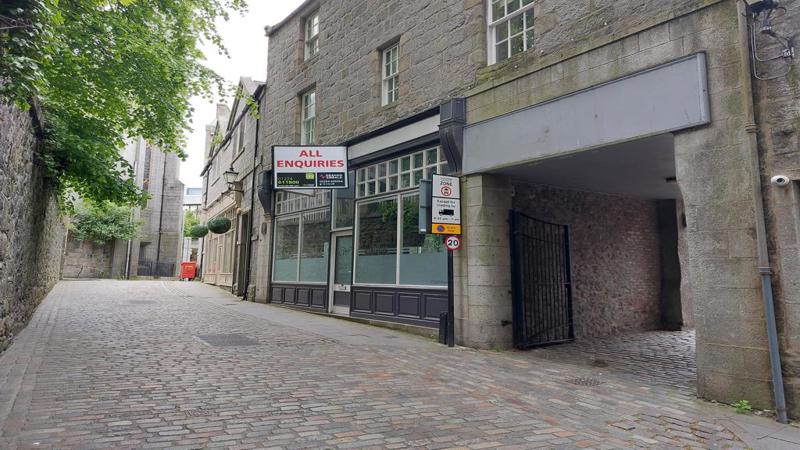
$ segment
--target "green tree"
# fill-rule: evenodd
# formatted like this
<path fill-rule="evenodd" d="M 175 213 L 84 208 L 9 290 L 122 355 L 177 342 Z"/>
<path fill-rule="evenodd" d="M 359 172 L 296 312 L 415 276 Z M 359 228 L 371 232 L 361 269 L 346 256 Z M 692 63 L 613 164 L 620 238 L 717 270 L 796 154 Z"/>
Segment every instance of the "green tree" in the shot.
<path fill-rule="evenodd" d="M 0 100 L 25 107 L 30 98 L 38 98 L 44 112 L 44 130 L 43 161 L 63 192 L 74 191 L 83 199 L 99 202 L 108 200 L 118 204 L 144 204 L 147 195 L 132 182 L 132 168 L 119 154 L 127 136 L 141 136 L 164 151 L 176 153 L 183 157 L 184 135 L 190 124 L 192 95 L 201 95 L 210 98 L 229 89 L 218 75 L 201 64 L 202 54 L 197 45 L 201 40 L 215 46 L 220 53 L 227 54 L 216 28 L 215 21 L 228 18 L 231 11 L 245 11 L 245 0 L 4 0 L 0 5 Z"/>
<path fill-rule="evenodd" d="M 98 204 L 90 201 L 84 201 L 76 207 L 75 213 L 70 224 L 70 230 L 78 241 L 84 241 L 88 240 L 101 245 L 114 239 L 127 240 L 137 237 L 141 222 L 133 221 L 131 216 L 132 208 L 126 205 L 120 206 L 107 201 Z"/>
<path fill-rule="evenodd" d="M 198 216 L 195 212 L 190 210 L 186 210 L 184 214 L 184 218 L 183 233 L 184 237 L 192 237 L 191 231 L 192 227 L 201 224 Z"/>

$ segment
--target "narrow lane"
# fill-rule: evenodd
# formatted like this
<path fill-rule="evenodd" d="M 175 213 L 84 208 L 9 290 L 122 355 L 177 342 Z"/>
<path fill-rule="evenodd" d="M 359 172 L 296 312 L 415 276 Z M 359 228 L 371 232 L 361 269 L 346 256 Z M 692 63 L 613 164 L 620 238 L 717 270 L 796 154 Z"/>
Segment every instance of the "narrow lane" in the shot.
<path fill-rule="evenodd" d="M 664 386 L 648 386 L 586 368 L 516 354 L 445 348 L 420 338 L 378 328 L 261 305 L 243 303 L 216 288 L 196 283 L 145 281 L 78 281 L 60 283 L 39 309 L 30 325 L 0 358 L 0 448 L 8 448 L 422 448 L 746 448 L 726 426 L 729 410 L 715 409 Z"/>

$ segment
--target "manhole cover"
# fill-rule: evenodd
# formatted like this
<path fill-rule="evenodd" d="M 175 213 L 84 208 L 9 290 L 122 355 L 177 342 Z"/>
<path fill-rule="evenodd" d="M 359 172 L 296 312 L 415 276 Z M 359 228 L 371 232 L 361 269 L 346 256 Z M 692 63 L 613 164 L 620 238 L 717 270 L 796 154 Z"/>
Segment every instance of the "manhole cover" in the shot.
<path fill-rule="evenodd" d="M 597 386 L 603 384 L 603 382 L 599 380 L 593 378 L 581 377 L 570 379 L 566 382 L 576 385 L 583 386 L 591 386 L 589 387 Z"/>
<path fill-rule="evenodd" d="M 151 300 L 130 300 L 126 303 L 133 305 L 144 305 L 155 304 L 158 302 Z"/>
<path fill-rule="evenodd" d="M 208 345 L 219 347 L 242 346 L 247 346 L 258 345 L 257 341 L 242 334 L 214 334 L 210 335 L 198 335 L 197 337 Z"/>

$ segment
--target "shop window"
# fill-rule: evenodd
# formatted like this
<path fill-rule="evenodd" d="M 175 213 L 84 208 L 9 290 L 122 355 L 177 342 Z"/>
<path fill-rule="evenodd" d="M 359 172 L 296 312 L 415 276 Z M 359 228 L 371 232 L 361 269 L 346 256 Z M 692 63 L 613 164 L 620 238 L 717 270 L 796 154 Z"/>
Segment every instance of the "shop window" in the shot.
<path fill-rule="evenodd" d="M 285 191 L 276 193 L 276 210 L 280 214 L 276 219 L 274 229 L 274 241 L 273 281 L 278 282 L 323 283 L 327 282 L 328 266 L 328 255 L 331 223 L 330 198 L 330 190 L 318 191 L 311 195 Z"/>
<path fill-rule="evenodd" d="M 358 247 L 356 260 L 355 277 L 356 283 L 365 284 L 373 284 L 392 285 L 396 283 L 397 269 L 397 230 L 398 218 L 397 197 L 363 203 L 358 205 L 357 229 L 358 237 Z"/>
<path fill-rule="evenodd" d="M 333 229 L 349 228 L 353 226 L 355 185 L 351 180 L 350 188 L 346 189 L 339 189 L 333 190 L 333 221 L 332 225 Z M 352 171 L 348 176 L 352 181 L 354 175 Z"/>
<path fill-rule="evenodd" d="M 404 285 L 439 286 L 447 286 L 447 256 L 442 237 L 437 235 L 419 233 L 419 199 L 418 194 L 402 196 L 402 243 L 400 251 L 400 261 L 399 284 Z"/>
<path fill-rule="evenodd" d="M 492 64 L 500 62 L 514 55 L 528 50 L 533 47 L 534 35 L 534 0 L 492 0 L 489 5 L 488 26 L 489 40 L 489 63 Z"/>
<path fill-rule="evenodd" d="M 327 282 L 328 254 L 330 231 L 330 210 L 322 210 L 318 211 L 303 213 L 301 217 L 301 249 L 299 282 Z"/>
<path fill-rule="evenodd" d="M 432 235 L 424 235 L 418 233 L 419 209 L 418 193 L 402 195 L 396 195 L 386 198 L 361 202 L 357 206 L 358 214 L 356 228 L 357 242 L 355 282 L 359 284 L 402 285 L 441 287 L 447 285 L 446 254 L 441 237 Z"/>
<path fill-rule="evenodd" d="M 296 217 L 282 218 L 277 219 L 275 223 L 275 238 L 274 251 L 273 274 L 273 280 L 277 282 L 293 282 L 297 281 L 298 256 L 298 246 L 300 217 Z"/>

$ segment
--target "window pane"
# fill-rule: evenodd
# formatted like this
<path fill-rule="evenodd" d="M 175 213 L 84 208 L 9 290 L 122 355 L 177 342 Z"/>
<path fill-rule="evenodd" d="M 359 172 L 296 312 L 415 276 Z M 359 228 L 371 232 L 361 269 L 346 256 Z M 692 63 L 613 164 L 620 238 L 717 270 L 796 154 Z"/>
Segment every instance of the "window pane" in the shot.
<path fill-rule="evenodd" d="M 389 179 L 389 191 L 393 191 L 398 189 L 399 188 L 398 181 L 398 176 L 394 175 L 396 176 L 391 176 Z"/>
<path fill-rule="evenodd" d="M 407 156 L 403 158 L 401 162 L 401 169 L 402 171 L 406 171 L 410 170 L 410 158 L 411 157 Z"/>
<path fill-rule="evenodd" d="M 406 188 L 410 187 L 410 175 L 408 174 L 404 174 L 402 175 L 401 176 L 401 182 L 400 184 L 401 188 Z"/>
<path fill-rule="evenodd" d="M 503 0 L 497 0 L 492 3 L 492 21 L 499 19 L 505 15 L 504 7 L 505 1 Z"/>
<path fill-rule="evenodd" d="M 352 272 L 353 240 L 353 236 L 341 236 L 336 238 L 336 254 L 334 274 L 334 283 L 338 284 L 347 285 L 352 284 Z"/>
<path fill-rule="evenodd" d="M 417 195 L 403 197 L 403 219 L 402 242 L 400 261 L 400 284 L 434 286 L 447 286 L 447 264 L 446 253 L 441 236 L 419 234 L 418 230 L 419 206 L 419 200 Z"/>
<path fill-rule="evenodd" d="M 421 170 L 415 170 L 413 176 L 413 186 L 415 186 L 419 185 L 421 180 L 423 179 L 423 170 L 419 169 Z"/>
<path fill-rule="evenodd" d="M 504 41 L 504 42 L 497 45 L 496 46 L 496 59 L 498 62 L 504 60 L 508 58 L 507 49 L 507 47 L 508 41 Z"/>
<path fill-rule="evenodd" d="M 334 207 L 335 215 L 333 225 L 334 228 L 338 228 L 351 227 L 353 224 L 354 202 L 354 186 L 352 185 L 347 189 L 338 189 L 334 190 Z"/>
<path fill-rule="evenodd" d="M 396 174 L 398 171 L 398 160 L 390 160 L 388 164 L 388 173 L 391 174 Z"/>
<path fill-rule="evenodd" d="M 415 154 L 413 156 L 413 165 L 414 169 L 423 167 L 424 157 L 424 155 L 422 152 Z"/>
<path fill-rule="evenodd" d="M 328 252 L 330 224 L 330 210 L 322 210 L 303 214 L 302 249 L 300 263 L 300 282 L 327 282 Z"/>
<path fill-rule="evenodd" d="M 511 55 L 516 54 L 521 52 L 524 51 L 524 46 L 523 35 L 519 35 L 511 38 Z"/>
<path fill-rule="evenodd" d="M 397 206 L 397 199 L 388 199 L 382 201 L 359 205 L 357 226 L 358 240 L 358 251 L 356 257 L 356 282 L 371 284 L 396 284 Z"/>
<path fill-rule="evenodd" d="M 297 270 L 299 222 L 298 216 L 293 218 L 281 219 L 276 220 L 275 229 L 275 245 L 273 269 L 273 280 L 277 281 L 292 282 L 297 281 Z"/>
<path fill-rule="evenodd" d="M 507 14 L 509 14 L 519 9 L 520 7 L 520 0 L 507 0 Z"/>
<path fill-rule="evenodd" d="M 426 152 L 426 165 L 432 165 L 437 163 L 438 162 L 438 158 L 437 149 L 431 149 Z"/>
<path fill-rule="evenodd" d="M 500 42 L 505 40 L 508 36 L 508 26 L 507 22 L 504 22 L 500 24 L 495 28 L 495 41 L 499 43 Z"/>
<path fill-rule="evenodd" d="M 510 35 L 512 36 L 516 35 L 520 33 L 524 30 L 524 15 L 519 15 L 510 20 Z"/>

